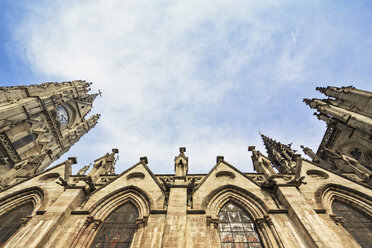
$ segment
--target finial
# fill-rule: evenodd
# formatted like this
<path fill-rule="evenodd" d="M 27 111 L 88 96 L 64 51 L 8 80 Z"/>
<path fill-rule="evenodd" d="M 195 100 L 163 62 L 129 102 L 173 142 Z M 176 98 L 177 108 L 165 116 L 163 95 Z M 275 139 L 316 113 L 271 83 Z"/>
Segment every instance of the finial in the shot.
<path fill-rule="evenodd" d="M 119 150 L 117 148 L 113 148 L 112 151 L 114 153 L 119 153 Z"/>
<path fill-rule="evenodd" d="M 312 99 L 305 98 L 304 97 L 303 102 L 305 102 L 305 104 L 309 105 L 312 101 Z"/>
<path fill-rule="evenodd" d="M 254 151 L 255 150 L 255 146 L 249 146 L 248 149 L 248 151 Z"/>
<path fill-rule="evenodd" d="M 294 161 L 296 161 L 301 158 L 301 155 L 296 153 L 292 155 L 294 156 L 293 157 Z"/>
<path fill-rule="evenodd" d="M 68 157 L 68 159 L 71 163 L 72 164 L 77 164 L 77 157 Z"/>
<path fill-rule="evenodd" d="M 216 163 L 219 163 L 224 161 L 224 156 L 218 155 L 216 159 Z"/>
<path fill-rule="evenodd" d="M 186 147 L 180 147 L 179 149 L 180 153 L 182 153 L 186 152 Z"/>
<path fill-rule="evenodd" d="M 326 93 L 327 87 L 316 87 L 316 90 L 324 94 Z"/>
<path fill-rule="evenodd" d="M 146 156 L 142 157 L 140 157 L 140 162 L 146 164 L 148 164 L 148 160 Z"/>

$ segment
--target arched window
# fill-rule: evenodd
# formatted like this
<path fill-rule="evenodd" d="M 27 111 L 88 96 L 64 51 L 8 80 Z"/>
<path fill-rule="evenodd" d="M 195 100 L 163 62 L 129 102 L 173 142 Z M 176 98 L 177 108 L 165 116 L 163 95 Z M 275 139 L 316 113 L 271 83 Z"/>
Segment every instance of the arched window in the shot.
<path fill-rule="evenodd" d="M 342 217 L 344 227 L 362 247 L 371 247 L 372 241 L 372 218 L 366 215 L 360 211 L 336 199 L 333 201 L 332 208 L 334 214 L 338 217 Z"/>
<path fill-rule="evenodd" d="M 219 214 L 219 228 L 222 248 L 261 248 L 262 246 L 252 218 L 244 211 L 233 203 L 228 201 L 222 208 Z"/>
<path fill-rule="evenodd" d="M 93 248 L 115 247 L 119 248 L 129 248 L 136 228 L 136 221 L 138 217 L 138 212 L 136 208 L 133 204 L 128 202 L 120 206 L 113 211 L 103 222 L 98 230 L 93 242 L 90 247 Z"/>
<path fill-rule="evenodd" d="M 28 202 L 9 211 L 0 216 L 0 247 L 3 247 L 4 243 L 18 230 L 21 225 L 22 219 L 31 214 L 33 210 L 33 206 L 32 202 Z"/>

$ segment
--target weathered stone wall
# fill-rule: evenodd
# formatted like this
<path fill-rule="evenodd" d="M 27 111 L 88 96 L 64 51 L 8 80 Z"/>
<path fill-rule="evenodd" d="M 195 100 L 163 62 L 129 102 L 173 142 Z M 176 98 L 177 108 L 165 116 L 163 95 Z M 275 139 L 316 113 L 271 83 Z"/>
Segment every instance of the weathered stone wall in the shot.
<path fill-rule="evenodd" d="M 191 201 L 187 183 L 183 177 L 174 179 L 174 184 L 167 190 L 150 171 L 145 163 L 140 162 L 123 173 L 115 176 L 105 185 L 90 192 L 87 186 L 69 186 L 57 184 L 59 176 L 71 181 L 72 177 L 66 175 L 71 164 L 64 163 L 4 191 L 0 192 L 0 214 L 27 202 L 33 202 L 34 210 L 27 222 L 8 240 L 4 247 L 89 247 L 101 224 L 114 209 L 128 201 L 132 202 L 138 209 L 137 229 L 133 238 L 132 247 L 221 247 L 218 223 L 218 213 L 225 203 L 231 201 L 242 207 L 253 219 L 264 247 L 359 247 L 356 242 L 332 213 L 331 204 L 334 198 L 354 201 L 356 207 L 363 205 L 360 209 L 371 216 L 371 189 L 316 166 L 307 161 L 303 162 L 301 174 L 305 183 L 297 186 L 286 183 L 295 175 L 277 175 L 275 187 L 269 188 L 259 186 L 260 174 L 243 174 L 224 161 L 215 166 L 194 189 Z"/>

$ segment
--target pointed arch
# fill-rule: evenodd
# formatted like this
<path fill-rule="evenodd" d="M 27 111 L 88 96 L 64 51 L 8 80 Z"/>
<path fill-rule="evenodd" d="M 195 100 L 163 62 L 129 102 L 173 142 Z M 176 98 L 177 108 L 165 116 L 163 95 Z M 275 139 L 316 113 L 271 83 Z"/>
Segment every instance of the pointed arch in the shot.
<path fill-rule="evenodd" d="M 0 231 L 0 248 L 23 226 L 31 219 L 31 215 L 39 208 L 43 200 L 44 196 L 43 191 L 38 187 L 32 187 L 34 188 L 29 188 L 19 191 L 10 194 L 1 198 L 0 201 L 0 224 L 1 222 Z"/>
<path fill-rule="evenodd" d="M 90 246 L 91 248 L 100 247 L 106 247 L 106 245 L 113 247 L 128 247 L 131 245 L 135 230 L 136 230 L 136 224 L 138 216 L 138 212 L 137 209 L 131 201 L 128 201 L 117 207 L 114 211 L 112 211 L 109 215 L 103 222 L 100 226 Z"/>
<path fill-rule="evenodd" d="M 206 209 L 207 220 L 207 224 L 209 219 L 215 223 L 215 227 L 217 228 L 219 221 L 219 214 L 221 210 L 227 203 L 232 202 L 238 206 L 252 218 L 253 222 L 257 228 L 257 232 L 260 238 L 263 247 L 284 247 L 283 243 L 278 233 L 274 224 L 269 215 L 268 207 L 266 205 L 264 201 L 255 195 L 239 187 L 231 185 L 225 185 L 211 192 L 205 199 L 202 204 L 202 209 Z"/>
<path fill-rule="evenodd" d="M 39 209 L 42 204 L 44 197 L 44 193 L 42 189 L 38 187 L 32 187 L 30 188 L 24 189 L 10 194 L 5 196 L 0 199 L 0 215 L 1 215 L 11 210 L 16 207 L 24 204 L 29 202 L 33 202 L 32 203 L 34 207 L 33 213 L 34 212 L 38 209 Z"/>
<path fill-rule="evenodd" d="M 342 185 L 336 184 L 327 184 L 315 190 L 315 201 L 319 209 L 326 209 L 328 213 L 333 213 L 332 208 L 332 204 L 335 199 L 337 199 L 347 204 L 352 205 L 367 215 L 372 216 L 372 197 L 363 193 L 359 191 Z"/>
<path fill-rule="evenodd" d="M 370 226 L 372 222 L 372 197 L 357 190 L 336 184 L 328 184 L 319 188 L 315 193 L 315 200 L 318 207 L 323 208 L 329 213 L 329 217 L 338 225 L 343 229 L 344 235 L 349 235 L 357 242 L 364 247 L 365 243 L 370 243 L 371 238 L 367 234 L 371 230 Z"/>
<path fill-rule="evenodd" d="M 372 216 L 368 216 L 364 213 L 350 205 L 341 201 L 336 198 L 332 204 L 332 210 L 336 217 L 342 221 L 342 225 L 357 242 L 363 247 L 369 247 L 372 243 L 372 238 L 370 235 L 372 232 Z"/>
<path fill-rule="evenodd" d="M 138 210 L 139 214 L 139 218 L 143 218 L 144 216 L 148 216 L 151 208 L 154 204 L 151 198 L 142 190 L 134 186 L 129 186 L 117 190 L 107 195 L 91 207 L 90 211 L 95 218 L 99 219 L 103 219 L 107 217 L 111 212 L 119 206 L 128 201 L 132 202 Z"/>
<path fill-rule="evenodd" d="M 239 187 L 231 185 L 227 185 L 219 188 L 213 191 L 206 197 L 202 203 L 201 207 L 206 210 L 207 215 L 209 215 L 213 218 L 217 218 L 219 212 L 223 205 L 232 200 L 241 206 L 248 211 L 250 215 L 254 218 L 263 218 L 268 212 L 268 208 L 265 203 L 265 202 L 253 194 Z"/>
<path fill-rule="evenodd" d="M 83 226 L 79 231 L 70 247 L 89 247 L 93 243 L 101 224 L 110 218 L 110 215 L 123 206 L 130 204 L 137 210 L 137 214 L 135 224 L 135 229 L 146 226 L 147 219 L 151 208 L 154 204 L 151 198 L 142 190 L 134 186 L 128 186 L 117 190 L 107 195 L 100 200 L 89 209 L 91 216 L 88 216 Z M 136 239 L 134 235 L 132 239 Z"/>

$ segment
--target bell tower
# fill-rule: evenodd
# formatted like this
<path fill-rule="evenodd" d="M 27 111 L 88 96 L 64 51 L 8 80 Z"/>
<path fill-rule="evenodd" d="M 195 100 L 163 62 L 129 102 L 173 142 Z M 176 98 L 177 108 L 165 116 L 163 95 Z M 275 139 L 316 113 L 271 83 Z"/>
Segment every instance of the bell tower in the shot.
<path fill-rule="evenodd" d="M 88 94 L 91 83 L 79 80 L 59 83 L 53 82 L 27 86 L 4 87 L 0 87 L 0 185 L 4 186 L 13 183 L 15 178 L 19 178 L 31 176 L 37 172 L 43 170 L 62 155 L 86 133 L 96 125 L 100 115 L 96 114 L 87 118 L 87 114 L 91 111 L 93 100 L 102 93 L 94 94 Z"/>

